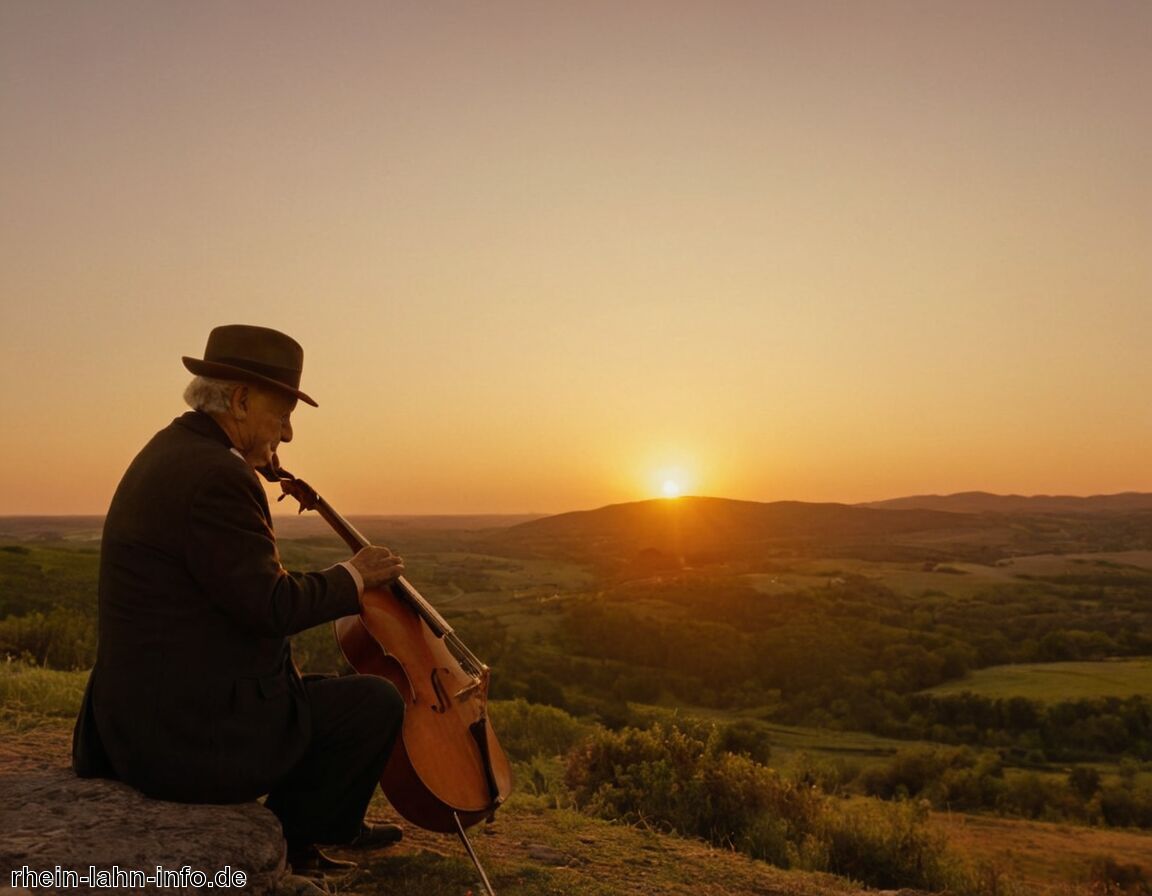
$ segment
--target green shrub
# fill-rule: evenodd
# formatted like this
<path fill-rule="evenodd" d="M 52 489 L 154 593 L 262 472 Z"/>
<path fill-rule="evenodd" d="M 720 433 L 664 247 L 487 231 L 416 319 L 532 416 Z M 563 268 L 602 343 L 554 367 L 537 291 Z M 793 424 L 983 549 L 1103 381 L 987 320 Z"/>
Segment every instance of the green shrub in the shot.
<path fill-rule="evenodd" d="M 787 864 L 789 859 L 781 842 L 796 842 L 809 829 L 817 803 L 815 792 L 783 780 L 776 772 L 743 755 L 737 755 L 723 749 L 722 732 L 714 728 L 677 722 L 656 724 L 645 730 L 630 728 L 618 732 L 600 731 L 568 756 L 566 780 L 578 804 L 594 814 L 633 822 L 641 821 L 660 828 L 694 836 Z"/>
<path fill-rule="evenodd" d="M 92 620 L 72 610 L 57 608 L 47 613 L 35 612 L 24 615 L 8 617 L 0 620 L 0 655 L 24 660 L 37 665 L 70 670 L 89 668 L 95 662 L 96 646 L 96 629 Z"/>
<path fill-rule="evenodd" d="M 971 768 L 975 763 L 974 756 L 969 750 L 962 748 L 917 747 L 899 750 L 887 763 L 870 766 L 862 773 L 859 782 L 865 794 L 885 799 L 917 797 L 936 784 L 948 770 Z"/>
<path fill-rule="evenodd" d="M 561 757 L 538 754 L 526 761 L 517 761 L 514 765 L 516 785 L 512 799 L 523 804 L 530 804 L 549 809 L 574 809 L 570 793 L 564 783 L 564 764 Z"/>
<path fill-rule="evenodd" d="M 945 888 L 953 881 L 943 836 L 928 826 L 926 803 L 888 804 L 871 800 L 848 803 L 828 797 L 814 787 L 783 779 L 778 773 L 746 756 L 726 751 L 722 730 L 695 723 L 657 723 L 645 730 L 631 728 L 616 732 L 600 730 L 568 755 L 565 779 L 578 806 L 591 813 L 703 838 L 783 867 L 796 866 L 845 875 L 873 886 Z"/>
<path fill-rule="evenodd" d="M 1010 777 L 1006 782 L 999 803 L 999 808 L 1006 813 L 1027 818 L 1038 819 L 1046 817 L 1054 804 L 1060 802 L 1059 789 L 1067 790 L 1065 783 L 1048 781 L 1035 771 Z"/>
<path fill-rule="evenodd" d="M 858 777 L 857 784 L 863 793 L 885 799 L 923 798 L 929 800 L 934 807 L 944 809 L 974 809 L 995 807 L 1001 804 L 1005 789 L 1002 762 L 993 752 L 979 754 L 968 748 L 913 747 L 898 751 L 889 761 L 868 766 Z"/>
<path fill-rule="evenodd" d="M 1088 877 L 1094 893 L 1099 893 L 1103 896 L 1152 896 L 1152 883 L 1139 865 L 1120 862 L 1111 856 L 1102 855 L 1094 857 L 1090 864 Z"/>
<path fill-rule="evenodd" d="M 718 747 L 723 751 L 745 756 L 759 763 L 766 764 L 771 755 L 771 746 L 770 737 L 764 725 L 753 721 L 741 719 L 724 726 L 718 730 Z"/>
<path fill-rule="evenodd" d="M 550 757 L 564 754 L 590 732 L 591 726 L 576 719 L 561 710 L 551 706 L 537 705 L 520 698 L 510 701 L 491 701 L 489 707 L 493 726 L 506 753 L 515 759 L 529 760 L 536 756 Z"/>
<path fill-rule="evenodd" d="M 825 871 L 849 878 L 872 887 L 887 888 L 907 887 L 938 889 L 948 885 L 949 867 L 944 833 L 931 828 L 928 823 L 929 806 L 925 801 L 889 803 L 870 801 L 826 802 L 814 834 L 803 843 L 800 864 L 810 870 Z"/>
<path fill-rule="evenodd" d="M 1146 784 L 1128 785 L 1121 783 L 1104 787 L 1098 796 L 1101 814 L 1108 825 L 1116 827 L 1131 827 L 1152 828 L 1152 787 Z"/>

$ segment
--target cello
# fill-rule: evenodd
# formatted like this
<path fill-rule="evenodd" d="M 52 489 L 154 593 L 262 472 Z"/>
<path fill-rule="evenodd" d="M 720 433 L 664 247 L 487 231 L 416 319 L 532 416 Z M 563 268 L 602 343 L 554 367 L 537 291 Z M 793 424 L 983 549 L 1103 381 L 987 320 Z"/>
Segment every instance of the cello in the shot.
<path fill-rule="evenodd" d="M 458 834 L 489 896 L 496 896 L 465 831 L 482 819 L 490 819 L 512 790 L 512 776 L 509 762 L 488 720 L 487 705 L 490 670 L 461 641 L 446 620 L 401 576 L 385 588 L 368 588 L 361 597 L 361 614 L 334 620 L 335 636 L 346 659 L 356 672 L 381 676 L 391 681 L 405 700 L 405 713 L 401 732 L 380 779 L 381 789 L 397 812 L 414 825 L 430 831 Z M 299 502 L 301 512 L 315 509 L 354 552 L 372 544 L 307 484 L 280 467 L 274 454 L 271 464 L 259 471 L 268 481 L 279 483 L 283 491 L 278 500 L 291 496 Z"/>

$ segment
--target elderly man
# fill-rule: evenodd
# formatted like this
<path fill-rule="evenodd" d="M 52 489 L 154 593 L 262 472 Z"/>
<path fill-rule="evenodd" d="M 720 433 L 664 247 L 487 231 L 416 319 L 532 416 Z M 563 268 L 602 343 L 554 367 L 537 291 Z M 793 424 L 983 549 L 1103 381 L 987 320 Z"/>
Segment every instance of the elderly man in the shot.
<path fill-rule="evenodd" d="M 404 703 L 392 685 L 380 677 L 359 675 L 302 680 L 292 661 L 287 635 L 359 611 L 363 589 L 386 585 L 404 572 L 402 560 L 384 547 L 365 547 L 349 561 L 314 573 L 287 572 L 280 563 L 267 500 L 255 470 L 270 463 L 279 443 L 292 440 L 291 415 L 298 401 L 317 404 L 299 389 L 303 352 L 298 343 L 274 329 L 237 325 L 214 328 L 202 359 L 182 359 L 195 378 L 184 394 L 192 409 L 154 436 L 129 466 L 113 498 L 104 525 L 99 583 L 99 648 L 74 736 L 73 761 L 78 775 L 117 778 L 159 799 L 201 803 L 249 801 L 267 793 L 266 806 L 280 818 L 293 868 L 313 870 L 344 866 L 321 853 L 316 844 L 379 845 L 399 839 L 398 827 L 363 824 L 366 808 L 400 729 Z"/>

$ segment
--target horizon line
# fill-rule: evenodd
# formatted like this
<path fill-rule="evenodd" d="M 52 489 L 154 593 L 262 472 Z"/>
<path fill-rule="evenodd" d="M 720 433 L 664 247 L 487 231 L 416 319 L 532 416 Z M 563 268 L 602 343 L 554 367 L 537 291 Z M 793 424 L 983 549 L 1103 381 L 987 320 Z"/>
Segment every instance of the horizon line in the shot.
<path fill-rule="evenodd" d="M 845 506 L 856 506 L 922 499 L 942 499 L 969 496 L 1024 499 L 1065 499 L 1084 500 L 1133 496 L 1152 496 L 1152 492 L 1130 489 L 1117 492 L 1098 492 L 1090 494 L 1056 493 L 1036 493 L 1032 494 L 992 492 L 976 489 L 949 493 L 927 492 L 860 501 L 810 500 L 791 498 L 779 498 L 764 500 L 708 495 L 651 496 L 643 498 L 599 504 L 592 507 L 551 511 L 466 511 L 398 512 L 363 511 L 346 513 L 347 517 L 391 519 L 421 519 L 475 517 L 499 518 L 506 517 L 544 517 L 620 505 L 653 501 L 670 502 L 695 498 L 704 498 L 766 504 L 778 503 L 839 504 Z M 104 518 L 106 512 L 34 512 L 0 513 L 0 519 Z M 293 519 L 301 517 L 302 513 L 290 511 L 278 512 L 274 506 L 271 515 L 276 519 Z"/>

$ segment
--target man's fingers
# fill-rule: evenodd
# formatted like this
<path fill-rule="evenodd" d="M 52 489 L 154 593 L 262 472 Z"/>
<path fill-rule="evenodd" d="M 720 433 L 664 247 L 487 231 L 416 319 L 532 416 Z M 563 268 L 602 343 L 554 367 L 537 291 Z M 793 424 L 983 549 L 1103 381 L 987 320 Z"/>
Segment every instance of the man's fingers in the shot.
<path fill-rule="evenodd" d="M 391 582 L 404 573 L 404 566 L 403 559 L 387 548 L 379 546 L 370 546 L 362 549 L 353 557 L 352 562 L 360 573 L 367 587 Z"/>

